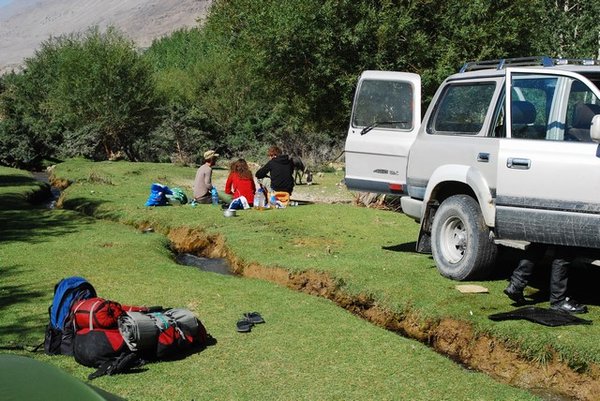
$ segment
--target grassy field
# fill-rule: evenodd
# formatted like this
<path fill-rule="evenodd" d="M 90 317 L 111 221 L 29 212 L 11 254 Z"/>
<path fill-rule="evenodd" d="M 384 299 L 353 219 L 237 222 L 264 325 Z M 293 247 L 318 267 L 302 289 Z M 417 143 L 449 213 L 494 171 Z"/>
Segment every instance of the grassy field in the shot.
<path fill-rule="evenodd" d="M 456 282 L 443 278 L 438 274 L 431 256 L 414 253 L 414 246 L 419 226 L 404 215 L 393 212 L 356 207 L 344 204 L 315 204 L 265 212 L 247 211 L 232 219 L 224 218 L 220 209 L 205 205 L 192 208 L 188 206 L 149 208 L 143 206 L 153 181 L 190 190 L 195 169 L 167 165 L 116 163 L 90 163 L 79 159 L 58 166 L 56 174 L 76 182 L 66 192 L 66 208 L 86 208 L 95 215 L 134 224 L 151 224 L 163 230 L 184 225 L 223 235 L 228 246 L 236 256 L 248 262 L 259 262 L 266 266 L 281 266 L 291 271 L 316 271 L 328 273 L 340 282 L 344 290 L 351 294 L 365 294 L 399 314 L 414 310 L 425 319 L 456 318 L 469 323 L 476 329 L 519 347 L 522 353 L 533 360 L 547 361 L 553 352 L 576 366 L 600 362 L 600 344 L 596 339 L 600 334 L 600 328 L 594 325 L 551 328 L 519 321 L 497 323 L 489 320 L 487 315 L 514 309 L 501 291 L 507 284 L 503 276 L 480 283 L 489 289 L 489 295 L 462 294 L 455 289 Z M 594 283 L 598 278 L 598 269 L 581 269 L 572 271 L 571 285 L 577 299 L 590 303 L 590 312 L 586 318 L 596 321 L 600 316 Z M 340 175 L 326 174 L 317 185 L 299 187 L 292 197 L 300 199 L 324 188 L 339 190 Z M 539 306 L 549 306 L 545 297 L 548 272 L 540 269 L 538 280 L 539 291 L 529 287 L 529 295 L 540 298 Z M 223 182 L 227 171 L 217 170 L 214 177 L 217 183 Z M 503 270 L 508 271 L 514 266 L 510 260 Z"/>
<path fill-rule="evenodd" d="M 163 232 L 175 227 L 189 226 L 224 235 L 227 247 L 241 260 L 294 271 L 315 271 L 329 273 L 347 294 L 367 294 L 378 304 L 400 313 L 415 313 L 427 320 L 451 316 L 520 348 L 528 357 L 545 362 L 556 349 L 562 357 L 580 368 L 597 361 L 596 326 L 577 326 L 551 329 L 525 322 L 492 323 L 486 315 L 512 308 L 501 293 L 504 280 L 484 282 L 491 294 L 469 296 L 455 291 L 455 283 L 439 277 L 430 257 L 412 252 L 418 226 L 399 214 L 344 205 L 315 204 L 273 211 L 246 211 L 232 219 L 224 218 L 219 209 L 208 205 L 153 208 L 143 207 L 152 181 L 189 189 L 195 169 L 165 165 L 118 163 L 90 163 L 77 159 L 59 166 L 56 175 L 75 181 L 65 193 L 65 208 L 80 208 L 93 215 L 127 223 L 154 227 L 157 233 L 147 234 L 115 222 L 95 220 L 67 210 L 30 209 L 22 199 L 39 187 L 19 171 L 0 168 L 0 345 L 9 348 L 15 344 L 34 344 L 42 339 L 54 282 L 73 274 L 83 275 L 93 283 L 102 296 L 131 304 L 184 306 L 196 312 L 218 343 L 181 361 L 149 364 L 146 372 L 98 379 L 93 384 L 130 399 L 328 399 L 494 400 L 533 399 L 531 395 L 495 382 L 485 375 L 465 370 L 419 343 L 405 339 L 363 321 L 326 300 L 291 291 L 261 280 L 211 274 L 175 264 Z M 235 322 L 244 311 L 259 310 L 268 322 L 245 335 L 235 332 Z M 91 370 L 76 364 L 72 358 L 22 353 L 55 364 L 83 380 Z M 302 191 L 339 191 L 339 177 L 333 174 L 320 177 L 317 186 L 299 188 L 294 197 L 303 197 Z M 226 172 L 216 170 L 216 182 L 222 182 Z M 599 310 L 593 306 L 590 317 L 595 318 Z"/>

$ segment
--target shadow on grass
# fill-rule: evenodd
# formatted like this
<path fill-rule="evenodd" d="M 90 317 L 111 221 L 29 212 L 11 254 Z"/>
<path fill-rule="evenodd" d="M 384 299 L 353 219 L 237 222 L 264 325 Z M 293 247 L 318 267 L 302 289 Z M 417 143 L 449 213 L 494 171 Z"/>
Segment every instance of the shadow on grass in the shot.
<path fill-rule="evenodd" d="M 182 360 L 194 354 L 199 353 L 203 351 L 208 347 L 216 345 L 218 342 L 216 338 L 209 334 L 208 334 L 205 342 L 201 344 L 191 346 L 188 348 L 174 348 L 173 353 L 167 356 L 160 358 L 148 358 L 148 362 L 169 361 L 173 361 Z"/>
<path fill-rule="evenodd" d="M 416 248 L 416 242 L 411 242 L 407 243 L 389 246 L 382 246 L 382 249 L 385 250 L 396 252 L 409 253 L 417 253 Z"/>
<path fill-rule="evenodd" d="M 32 273 L 26 273 L 22 267 L 18 265 L 13 265 L 11 266 L 0 267 L 0 310 L 1 310 L 19 303 L 29 303 L 37 298 L 40 298 L 47 295 L 44 292 L 35 290 L 29 290 L 26 285 L 15 285 L 7 283 L 8 279 L 12 276 L 24 274 L 28 275 Z"/>
<path fill-rule="evenodd" d="M 39 182 L 35 178 L 21 175 L 9 175 L 3 174 L 5 175 L 0 175 L 0 187 L 17 186 L 30 186 Z"/>
<path fill-rule="evenodd" d="M 16 305 L 21 304 L 29 304 L 33 302 L 39 302 L 36 300 L 49 296 L 46 292 L 32 289 L 26 284 L 21 285 L 12 283 L 7 283 L 11 276 L 17 276 L 23 274 L 31 274 L 18 265 L 0 267 L 0 315 L 3 315 L 5 310 L 12 308 Z M 40 343 L 43 338 L 43 328 L 48 319 L 46 308 L 43 313 L 36 315 L 29 315 L 19 316 L 18 319 L 8 319 L 14 323 L 6 323 L 6 320 L 0 327 L 0 350 L 21 349 L 26 345 L 21 344 L 16 347 L 12 344 L 5 344 L 6 336 L 21 338 L 30 338 L 36 336 L 40 336 Z M 39 342 L 35 344 L 27 344 L 27 346 L 37 346 Z"/>
<path fill-rule="evenodd" d="M 568 291 L 567 295 L 581 303 L 589 305 L 600 305 L 600 292 L 598 292 L 598 284 L 600 281 L 600 267 L 578 261 L 575 261 L 569 269 Z M 527 287 L 538 290 L 526 297 L 528 305 L 535 305 L 541 303 L 548 302 L 550 295 L 550 282 L 552 258 L 546 256 L 542 261 L 537 263 Z M 525 253 L 522 251 L 509 248 L 501 248 L 495 271 L 490 280 L 506 280 L 508 282 L 512 273 Z"/>
<path fill-rule="evenodd" d="M 99 210 L 100 206 L 108 202 L 104 200 L 93 199 L 82 197 L 80 198 L 70 198 L 64 201 L 63 206 L 64 209 L 72 210 L 83 214 L 89 216 L 93 216 L 98 218 L 109 219 L 115 219 L 115 216 L 109 212 L 104 211 L 100 212 Z"/>
<path fill-rule="evenodd" d="M 37 243 L 45 241 L 49 237 L 54 237 L 59 235 L 63 235 L 75 232 L 83 224 L 90 224 L 92 220 L 81 218 L 75 215 L 68 215 L 61 213 L 40 209 L 26 209 L 24 210 L 0 210 L 0 244 L 3 242 L 26 242 Z"/>
<path fill-rule="evenodd" d="M 598 284 L 600 281 L 600 267 L 592 265 L 576 262 L 574 262 L 569 270 L 568 290 L 566 294 L 580 303 L 588 305 L 600 305 L 600 292 L 598 292 Z M 547 302 L 550 296 L 550 281 L 551 267 L 550 263 L 543 263 L 535 268 L 529 287 L 539 290 L 527 298 L 531 300 L 531 304 Z"/>
<path fill-rule="evenodd" d="M 18 175 L 14 175 L 0 174 L 0 188 L 7 188 L 0 191 L 0 210 L 14 209 L 19 208 L 28 208 L 32 206 L 28 203 L 40 202 L 52 195 L 49 184 L 40 181 L 33 177 Z M 18 187 L 28 187 L 26 189 Z"/>

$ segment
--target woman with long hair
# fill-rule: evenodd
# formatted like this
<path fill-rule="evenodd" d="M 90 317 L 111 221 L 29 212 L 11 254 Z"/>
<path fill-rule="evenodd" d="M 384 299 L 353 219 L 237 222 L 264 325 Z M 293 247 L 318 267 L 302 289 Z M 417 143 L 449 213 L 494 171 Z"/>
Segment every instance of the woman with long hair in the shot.
<path fill-rule="evenodd" d="M 249 204 L 253 204 L 254 195 L 256 188 L 252 172 L 251 172 L 247 163 L 244 159 L 239 159 L 232 163 L 230 169 L 230 173 L 227 179 L 225 187 L 225 193 L 231 195 L 235 199 L 244 196 Z"/>

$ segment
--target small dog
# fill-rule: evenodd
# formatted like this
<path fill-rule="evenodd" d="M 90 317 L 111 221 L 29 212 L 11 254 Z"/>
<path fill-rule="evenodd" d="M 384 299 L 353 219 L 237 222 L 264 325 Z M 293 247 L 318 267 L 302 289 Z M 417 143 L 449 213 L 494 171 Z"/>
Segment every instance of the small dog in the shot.
<path fill-rule="evenodd" d="M 296 185 L 302 185 L 302 179 L 304 175 L 305 171 L 305 166 L 303 162 L 300 157 L 296 156 L 292 156 L 291 159 L 293 165 L 294 171 L 293 176 L 294 174 L 294 180 Z"/>

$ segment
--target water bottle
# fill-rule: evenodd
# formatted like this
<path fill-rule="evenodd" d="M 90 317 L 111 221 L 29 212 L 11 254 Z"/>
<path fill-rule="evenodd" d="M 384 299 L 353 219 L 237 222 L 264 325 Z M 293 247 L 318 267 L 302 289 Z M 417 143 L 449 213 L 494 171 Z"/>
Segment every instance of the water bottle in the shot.
<path fill-rule="evenodd" d="M 270 203 L 270 208 L 275 209 L 277 206 L 277 200 L 275 195 L 272 189 L 271 188 Z"/>
<path fill-rule="evenodd" d="M 216 188 L 214 186 L 211 190 L 211 195 L 212 205 L 218 205 L 219 203 L 218 193 Z"/>
<path fill-rule="evenodd" d="M 254 198 L 254 208 L 258 210 L 263 210 L 265 206 L 265 196 L 263 190 L 259 187 L 256 191 Z"/>

